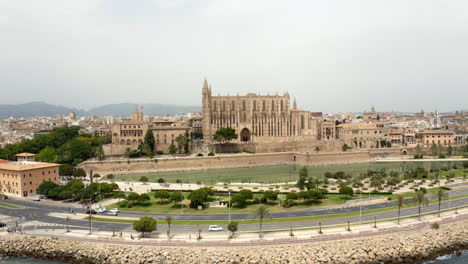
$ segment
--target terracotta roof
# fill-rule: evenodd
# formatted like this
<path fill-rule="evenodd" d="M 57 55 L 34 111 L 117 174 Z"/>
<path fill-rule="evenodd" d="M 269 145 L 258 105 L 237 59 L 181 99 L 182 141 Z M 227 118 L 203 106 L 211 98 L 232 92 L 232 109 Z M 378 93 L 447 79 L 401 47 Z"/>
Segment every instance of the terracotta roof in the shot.
<path fill-rule="evenodd" d="M 6 170 L 21 171 L 35 169 L 52 167 L 56 167 L 60 165 L 58 164 L 53 163 L 37 162 L 10 162 L 6 163 L 0 163 L 0 170 Z"/>
<path fill-rule="evenodd" d="M 11 161 L 0 159 L 0 163 L 7 163 Z"/>
<path fill-rule="evenodd" d="M 20 153 L 14 156 L 21 157 L 29 157 L 36 156 L 36 154 L 30 153 Z"/>

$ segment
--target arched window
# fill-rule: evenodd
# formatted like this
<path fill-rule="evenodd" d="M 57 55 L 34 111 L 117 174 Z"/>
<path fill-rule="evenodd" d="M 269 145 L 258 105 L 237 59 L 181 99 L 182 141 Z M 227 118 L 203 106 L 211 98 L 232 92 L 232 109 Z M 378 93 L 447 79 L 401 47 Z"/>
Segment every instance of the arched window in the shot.
<path fill-rule="evenodd" d="M 274 101 L 272 101 L 271 106 L 271 110 L 274 111 L 275 110 L 275 106 Z"/>
<path fill-rule="evenodd" d="M 242 103 L 242 110 L 245 111 L 246 111 L 246 104 L 244 100 Z"/>
<path fill-rule="evenodd" d="M 254 99 L 253 104 L 253 110 L 256 111 L 257 110 L 256 107 L 256 102 Z"/>
<path fill-rule="evenodd" d="M 301 115 L 301 129 L 304 129 L 305 125 L 304 123 L 305 123 L 304 117 L 305 116 Z"/>
<path fill-rule="evenodd" d="M 227 102 L 223 101 L 223 111 L 226 111 L 226 103 Z"/>
<path fill-rule="evenodd" d="M 217 104 L 215 100 L 213 103 L 213 108 L 215 112 L 217 109 Z"/>
<path fill-rule="evenodd" d="M 243 116 L 243 121 L 245 124 L 246 120 L 246 114 L 244 111 Z"/>
<path fill-rule="evenodd" d="M 280 110 L 283 111 L 283 100 L 281 100 L 280 103 Z"/>
<path fill-rule="evenodd" d="M 263 104 L 262 109 L 264 112 L 266 109 L 266 104 L 265 100 L 263 100 Z"/>
<path fill-rule="evenodd" d="M 235 109 L 235 105 L 234 101 L 232 101 L 231 106 L 231 111 L 234 111 Z"/>

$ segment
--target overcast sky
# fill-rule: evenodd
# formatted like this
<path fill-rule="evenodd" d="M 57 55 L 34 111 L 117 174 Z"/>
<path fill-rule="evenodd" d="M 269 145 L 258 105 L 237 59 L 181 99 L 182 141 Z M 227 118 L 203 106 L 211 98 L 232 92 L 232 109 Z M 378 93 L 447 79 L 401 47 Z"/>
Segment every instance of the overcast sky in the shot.
<path fill-rule="evenodd" d="M 163 103 L 193 105 L 201 105 L 201 89 L 204 76 L 211 83 L 214 93 L 235 95 L 253 92 L 274 94 L 286 91 L 296 97 L 300 108 L 322 112 L 360 111 L 368 109 L 374 104 L 377 110 L 385 111 L 454 110 L 468 108 L 468 1 L 464 0 L 367 0 L 317 1 L 231 0 L 75 0 L 0 0 L 0 103 L 22 103 L 32 101 L 44 101 L 54 104 L 85 108 L 111 103 Z"/>

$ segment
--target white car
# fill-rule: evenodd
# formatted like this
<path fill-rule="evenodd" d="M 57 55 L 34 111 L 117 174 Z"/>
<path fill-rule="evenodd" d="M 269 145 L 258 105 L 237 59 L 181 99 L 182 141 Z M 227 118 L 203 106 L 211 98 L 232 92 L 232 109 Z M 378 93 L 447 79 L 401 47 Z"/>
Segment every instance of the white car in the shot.
<path fill-rule="evenodd" d="M 208 231 L 223 231 L 223 227 L 221 226 L 215 225 L 211 225 L 208 227 Z"/>
<path fill-rule="evenodd" d="M 39 197 L 35 197 L 31 200 L 36 201 L 41 201 L 41 198 Z"/>
<path fill-rule="evenodd" d="M 118 214 L 118 212 L 114 211 L 109 211 L 108 210 L 107 215 L 117 216 Z"/>
<path fill-rule="evenodd" d="M 118 208 L 114 208 L 110 210 L 109 209 L 109 213 L 113 212 L 111 213 L 117 213 L 118 214 L 119 213 L 119 209 Z"/>
<path fill-rule="evenodd" d="M 99 213 L 103 213 L 107 212 L 107 210 L 104 206 L 104 208 L 98 208 L 97 211 Z"/>

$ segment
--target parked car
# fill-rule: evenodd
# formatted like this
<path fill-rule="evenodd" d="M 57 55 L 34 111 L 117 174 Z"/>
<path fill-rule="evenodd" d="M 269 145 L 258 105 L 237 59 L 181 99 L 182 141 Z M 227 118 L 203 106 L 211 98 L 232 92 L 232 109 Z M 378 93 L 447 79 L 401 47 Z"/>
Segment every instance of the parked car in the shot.
<path fill-rule="evenodd" d="M 41 201 L 41 198 L 39 197 L 35 197 L 31 200 L 36 201 Z"/>
<path fill-rule="evenodd" d="M 104 213 L 108 211 L 105 207 L 101 208 L 98 208 L 97 211 L 99 213 Z"/>
<path fill-rule="evenodd" d="M 223 227 L 222 226 L 214 225 L 210 225 L 208 229 L 208 231 L 223 231 Z"/>
<path fill-rule="evenodd" d="M 118 208 L 114 208 L 108 211 L 110 212 L 114 212 L 118 214 L 120 212 Z"/>
<path fill-rule="evenodd" d="M 118 212 L 114 211 L 109 211 L 108 210 L 107 215 L 117 216 L 118 214 Z"/>
<path fill-rule="evenodd" d="M 97 214 L 97 211 L 95 210 L 86 210 L 85 213 L 88 214 Z"/>

